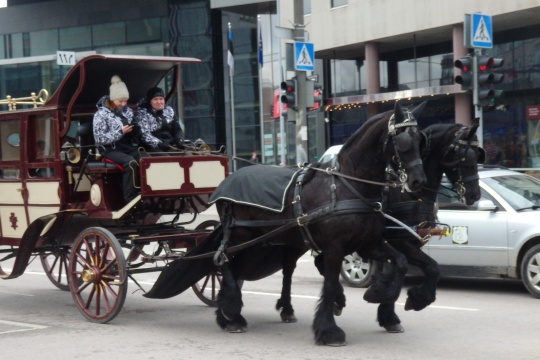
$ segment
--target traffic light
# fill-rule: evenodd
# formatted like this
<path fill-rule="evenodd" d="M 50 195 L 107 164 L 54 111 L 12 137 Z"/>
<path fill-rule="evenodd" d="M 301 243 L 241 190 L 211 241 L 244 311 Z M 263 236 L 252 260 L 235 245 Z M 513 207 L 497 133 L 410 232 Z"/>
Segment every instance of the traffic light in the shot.
<path fill-rule="evenodd" d="M 480 104 L 485 105 L 492 105 L 498 97 L 502 96 L 503 90 L 494 89 L 495 85 L 500 83 L 504 80 L 504 76 L 505 75 L 493 72 L 493 70 L 502 67 L 504 64 L 504 59 L 496 58 L 480 55 L 477 60 L 478 72 L 478 99 Z"/>
<path fill-rule="evenodd" d="M 459 59 L 454 62 L 454 66 L 461 70 L 461 74 L 456 76 L 455 77 L 455 82 L 461 85 L 462 90 L 468 91 L 473 90 L 473 57 L 468 55 Z"/>
<path fill-rule="evenodd" d="M 281 102 L 287 106 L 287 109 L 297 109 L 297 95 L 296 91 L 297 87 L 297 80 L 295 76 L 294 78 L 286 80 L 281 83 L 281 90 L 285 91 L 281 98 Z"/>

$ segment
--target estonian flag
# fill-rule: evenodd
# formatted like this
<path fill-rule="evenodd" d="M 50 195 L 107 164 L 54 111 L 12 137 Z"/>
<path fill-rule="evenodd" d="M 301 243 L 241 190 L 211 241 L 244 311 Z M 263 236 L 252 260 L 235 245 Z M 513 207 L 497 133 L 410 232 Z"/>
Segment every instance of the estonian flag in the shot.
<path fill-rule="evenodd" d="M 259 29 L 259 33 L 258 50 L 258 62 L 261 69 L 263 66 L 263 50 L 262 33 L 262 29 Z"/>
<path fill-rule="evenodd" d="M 230 69 L 230 76 L 232 77 L 234 73 L 234 59 L 233 40 L 232 31 L 230 23 L 228 25 L 228 65 Z"/>

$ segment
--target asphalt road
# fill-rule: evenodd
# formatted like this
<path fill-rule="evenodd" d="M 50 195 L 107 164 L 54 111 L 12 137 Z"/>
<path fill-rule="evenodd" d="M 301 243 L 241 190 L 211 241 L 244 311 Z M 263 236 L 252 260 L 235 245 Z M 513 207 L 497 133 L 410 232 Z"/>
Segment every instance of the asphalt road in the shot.
<path fill-rule="evenodd" d="M 204 305 L 191 290 L 167 300 L 145 299 L 134 283 L 129 284 L 128 295 L 121 313 L 108 324 L 94 324 L 85 320 L 76 307 L 69 292 L 58 290 L 46 278 L 38 261 L 32 262 L 24 275 L 17 279 L 0 282 L 0 360 L 23 359 L 204 359 L 409 359 L 502 359 L 523 360 L 540 359 L 540 349 L 538 345 L 538 325 L 540 321 L 540 300 L 532 298 L 519 282 L 496 280 L 443 280 L 439 286 L 437 301 L 422 312 L 404 312 L 403 307 L 407 292 L 402 293 L 396 308 L 406 332 L 399 334 L 388 334 L 375 322 L 376 305 L 366 303 L 362 298 L 364 290 L 345 286 L 347 305 L 342 316 L 336 318 L 338 324 L 347 334 L 347 346 L 337 348 L 314 345 L 311 324 L 323 281 L 313 264 L 310 255 L 306 254 L 299 262 L 293 281 L 293 301 L 298 319 L 297 323 L 283 324 L 274 308 L 281 286 L 281 275 L 276 274 L 257 282 L 245 282 L 243 288 L 244 314 L 249 324 L 248 333 L 232 334 L 222 331 L 215 323 L 214 309 Z M 157 278 L 157 273 L 137 274 L 137 279 L 148 290 Z M 414 285 L 419 279 L 408 278 L 407 287 Z"/>

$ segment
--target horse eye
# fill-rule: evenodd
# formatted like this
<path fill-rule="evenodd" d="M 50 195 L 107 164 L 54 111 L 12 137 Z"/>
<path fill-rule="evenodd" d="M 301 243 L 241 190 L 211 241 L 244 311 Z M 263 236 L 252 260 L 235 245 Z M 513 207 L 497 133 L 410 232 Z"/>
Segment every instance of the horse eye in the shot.
<path fill-rule="evenodd" d="M 400 152 L 406 152 L 410 150 L 412 146 L 412 140 L 409 134 L 404 132 L 394 137 L 394 141 L 396 149 Z"/>

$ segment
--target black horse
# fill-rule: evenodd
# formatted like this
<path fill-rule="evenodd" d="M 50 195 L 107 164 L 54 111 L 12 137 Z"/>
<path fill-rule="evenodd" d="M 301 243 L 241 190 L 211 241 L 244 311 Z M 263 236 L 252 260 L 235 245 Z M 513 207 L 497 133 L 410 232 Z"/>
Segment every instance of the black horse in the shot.
<path fill-rule="evenodd" d="M 437 193 L 444 173 L 452 184 L 457 196 L 469 206 L 480 198 L 480 190 L 478 182 L 478 163 L 483 163 L 485 158 L 484 150 L 478 146 L 478 142 L 476 138 L 477 122 L 471 127 L 467 127 L 457 124 L 438 124 L 427 127 L 424 131 L 427 138 L 426 148 L 423 152 L 423 163 L 427 180 L 426 184 L 420 191 L 407 193 L 390 189 L 387 196 L 389 205 L 387 213 L 411 227 L 425 224 L 425 228 L 418 231 L 426 233 L 437 223 L 436 208 Z M 421 310 L 435 301 L 436 287 L 439 277 L 438 263 L 420 249 L 425 243 L 410 233 L 394 223 L 389 222 L 384 237 L 390 244 L 405 255 L 409 263 L 419 267 L 425 275 L 423 284 L 410 288 L 404 310 Z M 389 332 L 402 332 L 403 328 L 400 324 L 399 317 L 394 313 L 394 302 L 384 302 L 379 305 L 377 317 L 379 324 Z M 380 286 L 383 278 L 382 263 L 373 263 L 376 272 L 372 275 L 372 286 Z"/>
<path fill-rule="evenodd" d="M 381 292 L 369 294 L 373 302 L 392 302 L 398 298 L 407 268 L 406 258 L 381 239 L 386 219 L 381 213 L 381 189 L 388 173 L 396 173 L 409 191 L 418 190 L 426 182 L 419 153 L 423 137 L 414 118 L 423 110 L 424 104 L 411 112 L 402 110 L 397 102 L 394 111 L 380 114 L 369 120 L 346 142 L 339 155 L 339 169 L 324 169 L 308 167 L 293 174 L 288 169 L 258 165 L 240 169 L 223 181 L 210 200 L 216 201 L 222 224 L 205 240 L 187 255 L 192 257 L 215 251 L 228 259 L 220 263 L 223 279 L 217 302 L 216 320 L 219 326 L 232 332 L 244 332 L 248 324 L 241 314 L 242 302 L 237 280 L 258 280 L 284 268 L 284 278 L 290 279 L 298 258 L 310 247 L 324 254 L 324 285 L 312 327 L 317 344 L 345 345 L 345 333 L 336 325 L 333 314 L 336 303 L 344 305 L 345 299 L 339 277 L 343 256 L 355 251 L 369 258 L 392 263 L 394 277 Z M 179 294 L 212 270 L 214 265 L 211 259 L 205 258 L 201 260 L 176 260 L 164 271 L 146 297 L 165 298 Z M 264 197 L 282 198 L 282 208 L 274 211 L 259 205 L 248 204 L 241 196 L 264 192 Z M 281 194 L 270 193 L 269 188 L 275 187 L 273 175 L 292 179 Z M 246 179 L 257 187 L 233 199 L 225 189 L 230 188 L 243 190 L 247 187 Z M 290 303 L 290 284 L 284 284 L 285 294 L 277 304 Z"/>

